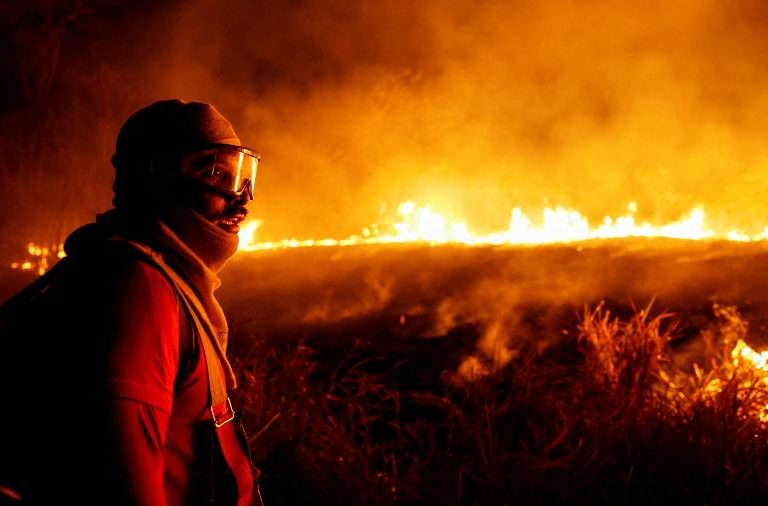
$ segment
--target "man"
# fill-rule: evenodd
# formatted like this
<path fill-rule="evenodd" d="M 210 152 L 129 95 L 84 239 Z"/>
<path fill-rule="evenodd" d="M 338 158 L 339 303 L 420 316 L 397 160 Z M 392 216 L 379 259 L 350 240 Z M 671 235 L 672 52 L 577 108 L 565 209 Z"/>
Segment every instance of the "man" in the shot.
<path fill-rule="evenodd" d="M 114 208 L 72 233 L 64 245 L 67 257 L 39 280 L 5 304 L 0 313 L 1 358 L 0 385 L 6 409 L 0 422 L 0 495 L 7 501 L 22 499 L 20 504 L 247 505 L 259 501 L 242 426 L 234 413 L 227 393 L 235 387 L 235 379 L 226 357 L 227 322 L 214 294 L 220 283 L 216 274 L 238 249 L 237 233 L 251 203 L 259 155 L 243 145 L 229 122 L 212 105 L 170 100 L 154 103 L 130 116 L 118 134 L 115 155 Z"/>

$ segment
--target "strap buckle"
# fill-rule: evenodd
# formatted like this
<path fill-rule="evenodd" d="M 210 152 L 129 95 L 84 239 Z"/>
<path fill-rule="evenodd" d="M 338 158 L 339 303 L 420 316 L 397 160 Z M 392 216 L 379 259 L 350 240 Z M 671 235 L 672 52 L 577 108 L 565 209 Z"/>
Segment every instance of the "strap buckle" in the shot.
<path fill-rule="evenodd" d="M 235 415 L 230 398 L 227 396 L 226 402 L 226 406 L 227 410 L 221 418 L 217 418 L 216 412 L 215 412 L 213 403 L 210 407 L 210 409 L 213 421 L 216 428 L 220 428 L 227 423 L 231 422 L 234 419 Z"/>

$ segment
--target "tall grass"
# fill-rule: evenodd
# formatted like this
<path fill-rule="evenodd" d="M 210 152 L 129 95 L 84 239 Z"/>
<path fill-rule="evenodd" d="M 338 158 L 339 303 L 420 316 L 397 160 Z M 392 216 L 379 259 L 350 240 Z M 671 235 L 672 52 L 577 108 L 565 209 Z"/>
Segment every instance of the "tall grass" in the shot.
<path fill-rule="evenodd" d="M 734 308 L 715 306 L 712 324 L 698 335 L 699 351 L 681 362 L 671 348 L 679 343 L 674 316 L 642 309 L 625 319 L 615 318 L 604 305 L 585 309 L 575 336 L 543 352 L 523 350 L 516 359 L 494 374 L 464 384 L 404 382 L 410 368 L 420 366 L 405 359 L 383 355 L 372 356 L 364 346 L 351 349 L 342 356 L 325 354 L 305 346 L 281 350 L 262 344 L 239 362 L 242 400 L 250 426 L 254 453 L 263 471 L 262 486 L 270 504 L 666 504 L 762 504 L 768 492 L 768 432 L 765 417 L 768 389 L 765 373 L 747 361 L 734 359 L 734 352 L 748 336 L 748 328 Z"/>

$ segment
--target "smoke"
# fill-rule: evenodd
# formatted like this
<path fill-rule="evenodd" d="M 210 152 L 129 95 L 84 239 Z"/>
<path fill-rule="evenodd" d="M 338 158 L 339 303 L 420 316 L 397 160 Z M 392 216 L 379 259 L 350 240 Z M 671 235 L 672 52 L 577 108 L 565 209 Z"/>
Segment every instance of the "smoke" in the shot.
<path fill-rule="evenodd" d="M 361 274 L 360 279 L 354 278 L 352 291 L 354 295 L 354 300 L 349 299 L 350 286 L 343 286 L 340 291 L 338 286 L 330 286 L 324 282 L 316 288 L 313 295 L 314 299 L 301 318 L 301 324 L 320 324 L 332 321 L 336 322 L 358 317 L 364 317 L 387 308 L 392 302 L 393 281 L 382 273 L 374 271 Z M 311 273 L 306 273 L 307 277 L 311 277 Z"/>
<path fill-rule="evenodd" d="M 353 231 L 374 217 L 381 201 L 393 204 L 411 198 L 468 221 L 474 229 L 504 228 L 511 207 L 562 204 L 580 208 L 595 219 L 622 211 L 630 199 L 639 202 L 641 218 L 671 220 L 699 202 L 730 227 L 763 223 L 759 193 L 765 186 L 762 118 L 766 110 L 764 8 L 759 2 L 691 1 L 669 2 L 379 2 L 362 5 L 340 2 L 261 3 L 250 11 L 247 4 L 223 11 L 203 0 L 183 11 L 174 35 L 176 54 L 189 55 L 193 46 L 206 48 L 193 62 L 181 57 L 168 75 L 177 94 L 194 95 L 208 89 L 237 118 L 245 137 L 264 152 L 264 172 L 260 182 L 258 214 L 266 218 L 265 234 L 339 235 Z M 191 69 L 195 79 L 174 80 Z"/>
<path fill-rule="evenodd" d="M 83 22 L 85 28 L 72 35 L 55 83 L 57 104 L 105 87 L 81 60 L 102 67 L 113 109 L 79 112 L 75 122 L 106 125 L 93 153 L 107 154 L 119 121 L 115 118 L 152 100 L 171 96 L 210 101 L 232 119 L 244 140 L 264 154 L 253 214 L 266 222 L 260 232 L 265 240 L 290 236 L 347 236 L 376 218 L 381 202 L 393 205 L 407 199 L 428 204 L 479 232 L 506 227 L 511 207 L 518 205 L 533 211 L 544 205 L 565 205 L 580 209 L 593 220 L 622 213 L 630 200 L 638 202 L 640 219 L 673 220 L 698 203 L 704 205 L 715 226 L 748 228 L 765 225 L 762 194 L 768 186 L 763 126 L 768 107 L 767 8 L 761 1 L 710 0 L 602 2 L 595 1 L 382 1 L 362 3 L 314 0 L 283 2 L 277 0 L 220 2 L 200 0 L 111 10 Z M 101 51 L 88 50 L 87 40 L 99 40 Z M 99 189 L 100 203 L 108 199 L 108 188 Z"/>

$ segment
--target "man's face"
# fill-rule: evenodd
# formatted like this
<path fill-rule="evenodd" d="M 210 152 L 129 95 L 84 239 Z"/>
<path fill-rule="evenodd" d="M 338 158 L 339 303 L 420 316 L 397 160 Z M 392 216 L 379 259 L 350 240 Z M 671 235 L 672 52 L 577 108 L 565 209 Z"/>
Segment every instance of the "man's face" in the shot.
<path fill-rule="evenodd" d="M 248 213 L 248 208 L 251 202 L 251 198 L 247 188 L 239 194 L 222 189 L 221 182 L 236 179 L 251 179 L 250 171 L 246 177 L 241 176 L 243 160 L 235 156 L 218 156 L 214 150 L 203 150 L 186 155 L 181 162 L 182 181 L 178 193 L 182 205 L 190 208 L 199 213 L 222 229 L 233 234 L 237 234 L 241 225 Z"/>

